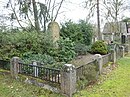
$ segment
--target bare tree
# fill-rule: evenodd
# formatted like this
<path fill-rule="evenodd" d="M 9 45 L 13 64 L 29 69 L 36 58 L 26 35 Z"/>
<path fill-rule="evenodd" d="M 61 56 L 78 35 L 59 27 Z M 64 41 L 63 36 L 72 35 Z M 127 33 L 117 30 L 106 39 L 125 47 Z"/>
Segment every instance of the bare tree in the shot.
<path fill-rule="evenodd" d="M 104 4 L 103 2 L 105 9 L 106 7 L 107 12 L 106 15 L 106 19 L 108 19 L 114 22 L 118 22 L 120 19 L 121 14 L 126 10 L 128 9 L 128 5 L 126 5 L 126 0 L 104 0 Z"/>
<path fill-rule="evenodd" d="M 86 8 L 88 8 L 90 12 L 89 12 L 88 16 L 91 17 L 94 15 L 95 11 L 96 10 L 97 10 L 96 15 L 97 13 L 97 21 L 98 35 L 98 39 L 101 40 L 102 40 L 102 37 L 100 29 L 100 9 L 99 4 L 100 6 L 99 0 L 88 0 L 84 3 L 86 3 Z"/>
<path fill-rule="evenodd" d="M 124 15 L 122 13 L 129 8 L 127 4 L 126 6 L 126 0 L 104 0 L 103 5 L 104 3 L 104 7 L 106 8 L 105 18 L 108 22 L 109 23 L 113 22 L 116 24 L 112 27 L 115 29 L 115 32 L 119 32 L 119 27 L 120 29 L 119 24 L 120 19 L 121 21 L 121 15 Z"/>
<path fill-rule="evenodd" d="M 38 2 L 37 2 L 34 0 L 14 0 L 13 2 L 10 0 L 9 1 L 7 4 L 7 8 L 9 8 L 11 6 L 12 11 L 12 15 L 16 16 L 15 17 L 15 18 L 19 24 L 23 29 L 25 29 L 22 24 L 21 22 L 23 22 L 23 21 L 27 23 L 30 23 L 26 25 L 31 25 L 31 27 L 32 27 L 38 32 L 42 29 L 45 33 L 47 24 L 50 21 L 55 21 L 59 13 L 60 9 L 61 8 L 63 3 L 66 0 L 60 0 L 60 2 L 57 2 L 57 0 L 45 0 L 44 3 Z"/>

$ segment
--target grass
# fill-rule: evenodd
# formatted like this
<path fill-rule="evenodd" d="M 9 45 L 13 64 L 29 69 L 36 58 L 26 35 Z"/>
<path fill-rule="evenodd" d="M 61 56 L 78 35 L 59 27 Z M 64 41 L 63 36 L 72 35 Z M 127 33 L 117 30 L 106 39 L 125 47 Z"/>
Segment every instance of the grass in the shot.
<path fill-rule="evenodd" d="M 87 87 L 83 90 L 79 91 L 75 94 L 74 93 L 73 97 L 130 97 L 130 56 L 126 56 L 128 57 L 123 58 L 119 60 L 118 59 L 117 65 L 118 63 L 118 68 L 117 68 L 110 73 L 106 75 L 101 76 L 100 80 L 97 84 L 93 85 L 95 86 Z M 0 73 L 0 97 L 63 97 L 62 95 L 55 93 L 52 92 L 36 86 L 27 84 L 22 82 L 22 81 L 13 80 L 10 76 L 9 74 L 4 74 L 1 70 Z"/>
<path fill-rule="evenodd" d="M 100 81 L 94 86 L 89 88 L 88 86 L 86 89 L 85 89 L 78 92 L 73 96 L 76 97 L 130 97 L 130 57 L 126 57 L 124 58 L 123 58 L 119 60 L 118 59 L 117 65 L 118 63 L 118 68 L 117 68 L 110 73 L 110 74 L 103 76 L 101 76 Z"/>
<path fill-rule="evenodd" d="M 50 91 L 37 86 L 32 85 L 24 83 L 23 81 L 19 80 L 15 80 L 10 77 L 10 74 L 4 73 L 3 74 L 3 70 L 0 70 L 0 97 L 63 97 L 62 95 L 55 93 L 54 93 Z"/>

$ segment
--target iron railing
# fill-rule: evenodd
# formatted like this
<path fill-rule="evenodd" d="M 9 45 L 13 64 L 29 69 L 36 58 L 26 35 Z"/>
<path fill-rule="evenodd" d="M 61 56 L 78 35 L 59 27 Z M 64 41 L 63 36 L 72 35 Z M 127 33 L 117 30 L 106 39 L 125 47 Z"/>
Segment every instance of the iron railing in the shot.
<path fill-rule="evenodd" d="M 10 70 L 10 61 L 8 60 L 0 60 L 0 67 L 1 69 Z"/>
<path fill-rule="evenodd" d="M 76 67 L 76 71 L 77 81 L 81 79 L 85 74 L 86 76 L 86 73 L 90 73 L 86 71 L 88 71 L 89 68 L 89 70 L 92 69 L 90 66 L 95 66 L 97 68 L 95 69 L 96 68 L 92 68 L 96 70 L 94 71 L 99 71 L 97 70 L 98 68 L 97 64 L 96 66 L 97 62 L 98 61 L 94 60 L 90 62 L 84 65 L 83 65 Z"/>
<path fill-rule="evenodd" d="M 110 53 L 106 55 L 104 55 L 102 56 L 103 62 L 102 64 L 104 65 L 110 62 L 111 60 L 111 53 Z"/>
<path fill-rule="evenodd" d="M 41 66 L 36 66 L 31 64 L 27 65 L 29 64 L 20 63 L 19 61 L 19 73 L 21 74 L 25 74 L 30 76 L 35 77 L 48 81 L 56 83 L 60 83 L 60 70 L 56 69 L 49 68 Z"/>

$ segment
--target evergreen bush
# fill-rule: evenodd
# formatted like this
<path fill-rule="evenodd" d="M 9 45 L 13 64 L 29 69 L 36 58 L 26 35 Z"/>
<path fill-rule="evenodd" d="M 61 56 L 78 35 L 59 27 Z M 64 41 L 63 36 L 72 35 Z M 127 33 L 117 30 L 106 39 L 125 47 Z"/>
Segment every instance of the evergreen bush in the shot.
<path fill-rule="evenodd" d="M 108 49 L 107 44 L 103 41 L 97 41 L 92 45 L 91 50 L 91 52 L 95 54 L 103 54 L 103 55 L 108 53 Z"/>

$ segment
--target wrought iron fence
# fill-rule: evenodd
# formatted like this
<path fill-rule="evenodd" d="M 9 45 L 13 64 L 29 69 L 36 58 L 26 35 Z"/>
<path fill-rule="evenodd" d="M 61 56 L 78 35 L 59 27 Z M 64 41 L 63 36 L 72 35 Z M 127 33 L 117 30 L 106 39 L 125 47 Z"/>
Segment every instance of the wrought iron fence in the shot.
<path fill-rule="evenodd" d="M 0 60 L 0 67 L 1 69 L 10 70 L 10 61 L 8 60 Z"/>
<path fill-rule="evenodd" d="M 119 45 L 115 48 L 116 54 L 116 58 L 119 59 L 121 58 L 121 50 Z"/>
<path fill-rule="evenodd" d="M 81 79 L 83 79 L 81 78 L 86 76 L 87 77 L 86 75 L 93 75 L 89 73 L 91 73 L 91 71 L 98 72 L 99 71 L 98 68 L 97 61 L 95 60 L 92 61 L 84 65 L 82 65 L 76 68 L 76 71 L 77 81 Z"/>
<path fill-rule="evenodd" d="M 102 64 L 104 65 L 111 61 L 111 53 L 110 53 L 106 55 L 104 55 L 102 56 L 103 62 Z"/>
<path fill-rule="evenodd" d="M 19 73 L 21 74 L 25 74 L 30 76 L 35 77 L 48 81 L 60 84 L 60 70 L 56 69 L 49 68 L 40 66 L 36 66 L 31 64 L 26 64 L 19 62 Z"/>

